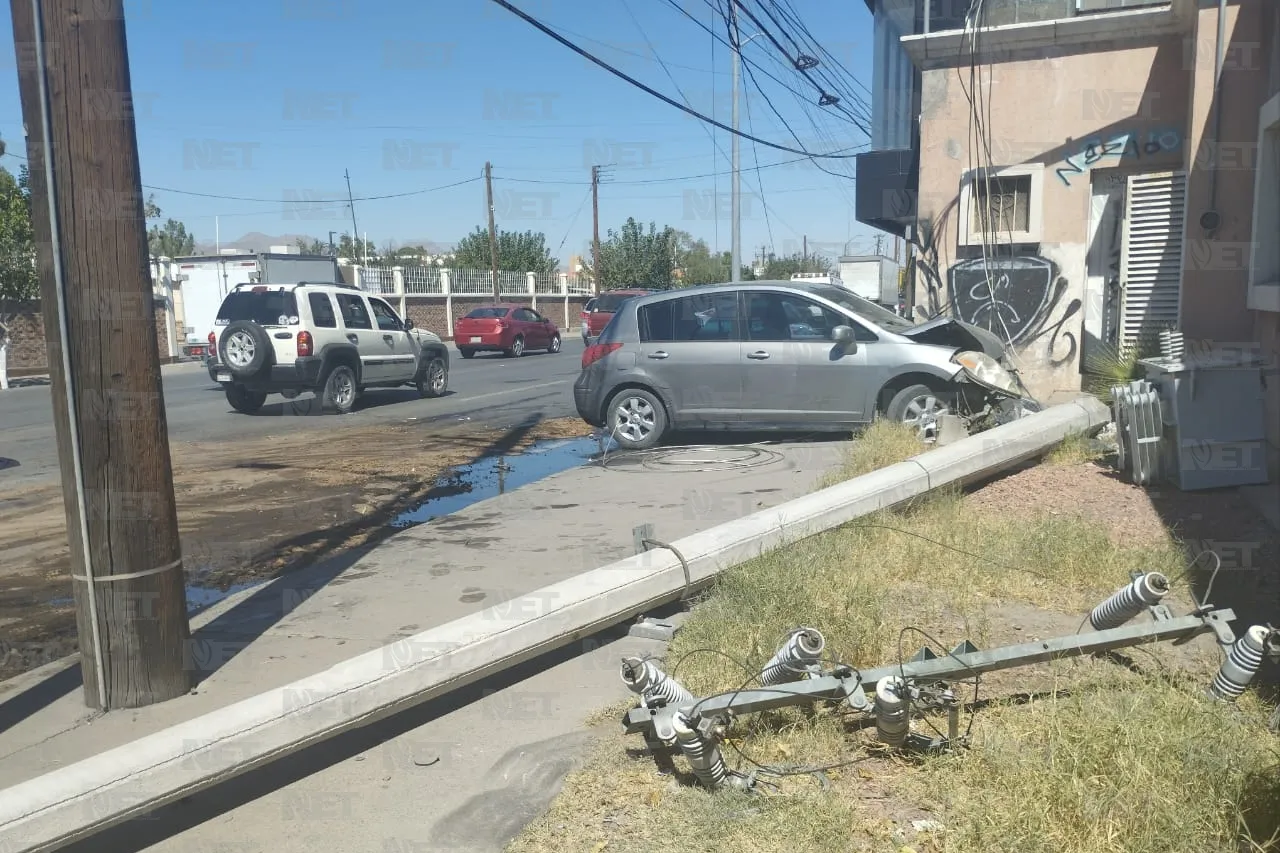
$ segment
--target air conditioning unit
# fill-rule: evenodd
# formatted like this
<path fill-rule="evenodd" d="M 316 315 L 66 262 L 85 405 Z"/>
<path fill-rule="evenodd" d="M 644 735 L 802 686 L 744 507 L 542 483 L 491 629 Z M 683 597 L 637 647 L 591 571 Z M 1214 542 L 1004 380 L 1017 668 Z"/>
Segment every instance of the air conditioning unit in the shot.
<path fill-rule="evenodd" d="M 1076 0 L 1076 12 L 1094 12 L 1117 11 L 1130 8 L 1169 5 L 1169 0 Z"/>

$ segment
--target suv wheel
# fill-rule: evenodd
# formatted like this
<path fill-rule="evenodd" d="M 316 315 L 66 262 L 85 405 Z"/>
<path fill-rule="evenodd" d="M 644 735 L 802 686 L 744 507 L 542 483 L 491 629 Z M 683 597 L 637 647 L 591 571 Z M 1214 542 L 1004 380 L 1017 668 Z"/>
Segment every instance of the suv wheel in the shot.
<path fill-rule="evenodd" d="M 606 423 L 609 433 L 625 450 L 643 450 L 655 447 L 667 431 L 667 418 L 664 406 L 654 394 L 644 389 L 628 388 L 618 393 L 608 404 Z"/>
<path fill-rule="evenodd" d="M 511 348 L 504 353 L 509 357 L 518 358 L 523 355 L 525 346 L 523 336 L 517 336 L 513 342 Z"/>
<path fill-rule="evenodd" d="M 434 398 L 442 396 L 447 388 L 447 368 L 443 359 L 438 357 L 431 359 L 419 373 L 416 383 L 419 394 L 424 398 Z"/>
<path fill-rule="evenodd" d="M 234 376 L 245 377 L 254 376 L 266 366 L 272 353 L 272 343 L 267 331 L 257 324 L 244 321 L 237 321 L 228 325 L 218 341 L 218 353 L 221 363 L 227 367 Z"/>
<path fill-rule="evenodd" d="M 255 414 L 262 408 L 265 403 L 267 395 L 265 392 L 253 392 L 240 385 L 229 384 L 225 386 L 226 399 L 234 410 L 243 414 Z"/>
<path fill-rule="evenodd" d="M 893 422 L 901 423 L 914 430 L 922 440 L 928 440 L 936 436 L 938 418 L 953 411 L 950 395 L 936 391 L 922 384 L 916 384 L 899 391 L 892 399 L 886 408 L 886 417 Z"/>
<path fill-rule="evenodd" d="M 359 395 L 355 374 L 351 368 L 345 365 L 336 365 L 328 374 L 322 386 L 321 398 L 323 407 L 339 414 L 345 414 L 352 411 Z"/>

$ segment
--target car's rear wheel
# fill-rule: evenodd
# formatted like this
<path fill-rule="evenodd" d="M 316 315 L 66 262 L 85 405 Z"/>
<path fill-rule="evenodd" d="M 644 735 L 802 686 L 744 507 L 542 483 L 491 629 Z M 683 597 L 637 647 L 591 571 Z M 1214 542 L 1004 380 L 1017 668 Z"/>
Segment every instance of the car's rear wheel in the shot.
<path fill-rule="evenodd" d="M 442 358 L 437 357 L 431 359 L 419 373 L 416 384 L 421 398 L 434 398 L 442 396 L 447 388 L 447 368 L 445 362 Z"/>
<path fill-rule="evenodd" d="M 353 410 L 359 395 L 358 387 L 354 371 L 348 365 L 337 365 L 331 369 L 323 384 L 321 397 L 323 409 L 345 415 Z"/>
<path fill-rule="evenodd" d="M 234 410 L 243 414 L 255 414 L 262 408 L 268 395 L 264 392 L 253 392 L 241 385 L 225 385 L 226 399 Z"/>
<path fill-rule="evenodd" d="M 460 348 L 459 352 L 463 359 L 469 359 L 473 358 L 476 354 L 475 350 L 470 349 L 466 349 Z"/>
<path fill-rule="evenodd" d="M 915 431 L 922 440 L 931 440 L 936 437 L 938 417 L 954 412 L 954 395 L 937 391 L 923 384 L 916 384 L 903 389 L 896 393 L 886 408 L 884 416 L 891 421 L 900 423 Z"/>
<path fill-rule="evenodd" d="M 552 337 L 548 347 L 548 352 L 553 354 L 561 352 L 562 344 L 561 337 L 557 334 Z"/>
<path fill-rule="evenodd" d="M 524 354 L 524 340 L 522 336 L 517 336 L 513 342 L 512 345 L 505 353 L 506 357 L 519 358 Z"/>
<path fill-rule="evenodd" d="M 610 436 L 615 439 L 622 448 L 628 450 L 644 450 L 656 446 L 666 433 L 668 425 L 666 411 L 661 401 L 652 393 L 643 389 L 632 388 L 623 390 L 611 399 L 607 411 L 606 424 Z"/>

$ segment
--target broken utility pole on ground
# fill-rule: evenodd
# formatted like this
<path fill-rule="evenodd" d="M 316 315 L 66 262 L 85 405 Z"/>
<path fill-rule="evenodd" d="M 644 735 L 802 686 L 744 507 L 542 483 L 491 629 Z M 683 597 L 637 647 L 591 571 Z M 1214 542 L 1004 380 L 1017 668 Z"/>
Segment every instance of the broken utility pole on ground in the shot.
<path fill-rule="evenodd" d="M 143 706 L 180 696 L 189 690 L 189 629 L 149 267 L 122 0 L 95 0 L 88 15 L 78 4 L 15 0 L 11 9 L 32 193 L 32 215 L 43 304 L 56 307 L 57 321 L 45 324 L 86 704 L 101 710 Z"/>

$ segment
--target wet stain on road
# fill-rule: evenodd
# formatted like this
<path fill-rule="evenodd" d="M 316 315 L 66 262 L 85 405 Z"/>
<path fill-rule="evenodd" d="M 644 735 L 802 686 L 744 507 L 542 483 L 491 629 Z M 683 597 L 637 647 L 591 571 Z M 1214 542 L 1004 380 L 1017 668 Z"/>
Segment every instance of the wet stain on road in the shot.
<path fill-rule="evenodd" d="M 487 594 L 478 588 L 466 587 L 458 600 L 462 603 L 476 603 L 481 601 L 487 597 Z"/>

